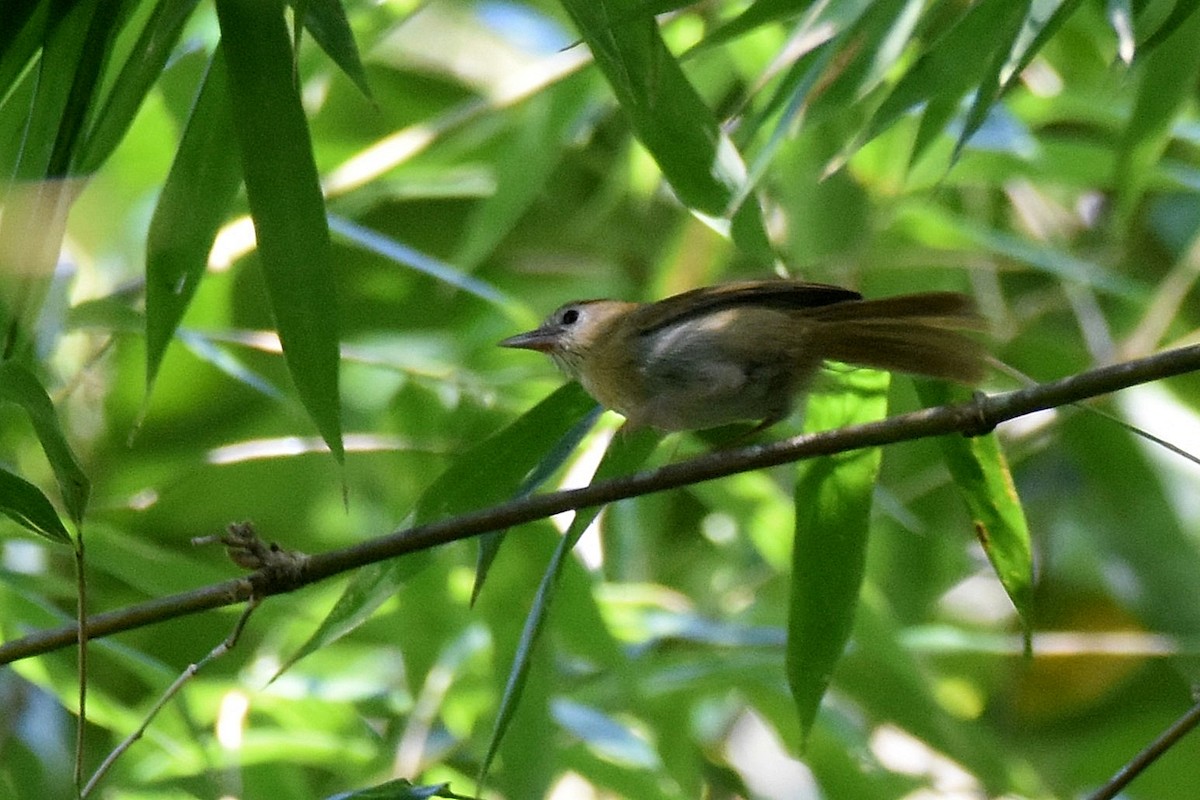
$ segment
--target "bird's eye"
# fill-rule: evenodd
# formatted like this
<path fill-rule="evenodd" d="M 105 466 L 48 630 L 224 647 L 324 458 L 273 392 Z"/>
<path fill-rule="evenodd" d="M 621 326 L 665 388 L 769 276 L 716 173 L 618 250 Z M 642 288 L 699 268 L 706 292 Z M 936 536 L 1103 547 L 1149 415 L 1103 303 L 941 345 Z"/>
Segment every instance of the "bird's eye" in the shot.
<path fill-rule="evenodd" d="M 575 323 L 579 317 L 579 311 L 574 308 L 569 308 L 562 313 L 561 319 L 561 323 L 565 325 L 570 325 Z"/>

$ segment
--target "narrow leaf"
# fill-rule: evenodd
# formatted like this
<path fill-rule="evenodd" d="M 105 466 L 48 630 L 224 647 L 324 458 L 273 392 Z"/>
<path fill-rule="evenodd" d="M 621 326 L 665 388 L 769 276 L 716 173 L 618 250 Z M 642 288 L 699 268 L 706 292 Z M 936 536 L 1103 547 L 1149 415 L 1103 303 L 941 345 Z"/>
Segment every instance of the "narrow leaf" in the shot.
<path fill-rule="evenodd" d="M 285 25 L 282 0 L 218 0 L 216 4 L 222 36 L 222 49 L 228 69 L 233 119 L 267 292 L 288 367 L 301 400 L 338 462 L 344 461 L 338 388 L 338 315 L 328 226 L 307 123 L 292 69 L 292 43 Z"/>
<path fill-rule="evenodd" d="M 396 779 L 373 787 L 345 792 L 331 796 L 326 800 L 428 800 L 428 798 L 448 798 L 452 800 L 476 800 L 472 797 L 457 794 L 451 791 L 448 783 L 425 785 L 416 785 L 405 779 Z"/>
<path fill-rule="evenodd" d="M 0 512 L 9 517 L 28 530 L 51 541 L 61 544 L 71 545 L 70 537 L 50 502 L 37 487 L 12 473 L 0 468 Z"/>
<path fill-rule="evenodd" d="M 488 748 L 480 767 L 477 783 L 482 784 L 519 703 L 529 672 L 535 647 L 542 631 L 567 557 L 579 539 L 601 511 L 600 507 L 577 510 L 570 526 L 559 542 L 544 573 L 524 625 L 497 714 Z M 621 433 L 612 440 L 593 477 L 593 483 L 631 474 L 643 465 L 660 442 L 661 435 L 649 429 Z"/>
<path fill-rule="evenodd" d="M 358 247 L 377 254 L 471 294 L 494 305 L 503 311 L 512 319 L 523 324 L 531 324 L 536 318 L 523 303 L 505 294 L 498 288 L 477 277 L 464 273 L 451 264 L 447 263 L 376 231 L 336 215 L 328 215 L 330 230 Z"/>
<path fill-rule="evenodd" d="M 67 441 L 50 398 L 35 376 L 15 361 L 0 362 L 0 400 L 15 403 L 28 414 L 37 437 L 55 475 L 66 509 L 77 526 L 81 522 L 88 500 L 90 484 Z"/>
<path fill-rule="evenodd" d="M 160 76 L 178 41 L 180 35 L 199 0 L 159 0 L 123 65 L 82 145 L 76 169 L 81 174 L 90 174 L 100 167 L 121 141 L 151 88 Z"/>
<path fill-rule="evenodd" d="M 575 383 L 569 383 L 555 392 L 506 428 L 460 456 L 423 494 L 406 524 L 414 525 L 498 503 L 512 496 L 529 473 L 560 438 L 567 435 L 578 421 L 595 407 L 594 401 Z M 395 594 L 402 582 L 423 567 L 425 554 L 415 554 L 358 570 L 351 578 L 345 591 L 315 632 L 279 670 L 280 674 L 298 660 L 346 635 L 367 620 L 381 604 Z"/>
<path fill-rule="evenodd" d="M 365 71 L 341 0 L 307 0 L 302 4 L 298 4 L 297 9 L 304 21 L 304 28 L 308 30 L 315 41 L 367 98 L 372 96 Z M 301 5 L 304 11 L 300 14 Z"/>
<path fill-rule="evenodd" d="M 1010 49 L 1006 51 L 998 49 L 994 55 L 992 63 L 976 89 L 966 120 L 958 137 L 952 160 L 956 160 L 967 143 L 983 124 L 997 99 L 1020 79 L 1021 74 L 1054 33 L 1058 31 L 1079 5 L 1082 0 L 1059 0 L 1059 6 L 1048 16 L 1034 12 L 1025 17 Z"/>
<path fill-rule="evenodd" d="M 535 491 L 569 459 L 582 440 L 593 427 L 603 410 L 598 404 L 568 431 L 545 455 L 516 491 L 514 498 L 527 497 Z M 507 531 L 497 531 L 480 535 L 475 578 L 470 601 L 473 606 L 481 591 L 487 575 L 506 536 Z"/>
<path fill-rule="evenodd" d="M 799 716 L 802 739 L 807 739 L 832 672 L 850 636 L 864 571 L 871 502 L 882 451 L 872 448 L 821 458 L 802 465 L 795 491 L 795 531 L 785 666 L 789 685 Z M 855 370 L 843 376 L 840 392 L 814 397 L 809 404 L 806 430 L 822 430 L 879 420 L 886 416 L 888 374 L 870 370 Z"/>
<path fill-rule="evenodd" d="M 1183 19 L 1172 35 L 1166 38 L 1147 56 L 1139 53 L 1141 66 L 1135 104 L 1122 138 L 1113 184 L 1117 192 L 1116 217 L 1127 225 L 1140 207 L 1155 165 L 1159 162 L 1171 141 L 1179 110 L 1193 98 L 1192 88 L 1200 62 L 1200 47 L 1195 46 L 1200 33 L 1200 14 Z"/>
<path fill-rule="evenodd" d="M 948 468 L 973 520 L 977 537 L 1024 624 L 1027 647 L 1029 643 L 1033 590 L 1033 567 L 1031 542 L 1027 522 L 1008 467 L 995 433 L 969 438 L 957 435 L 943 436 L 938 439 Z M 920 381 L 917 388 L 923 404 L 935 406 L 963 399 L 966 390 L 954 390 L 948 384 Z"/>
<path fill-rule="evenodd" d="M 203 274 L 214 238 L 241 181 L 241 165 L 231 144 L 234 139 L 232 118 L 228 106 L 226 65 L 219 52 L 213 58 L 187 122 L 175 158 L 151 220 L 147 241 L 146 270 L 146 390 L 148 396 L 168 345 L 194 295 Z"/>
<path fill-rule="evenodd" d="M 868 141 L 887 128 L 901 116 L 926 103 L 936 103 L 942 109 L 955 105 L 971 89 L 977 86 L 989 66 L 994 64 L 993 58 L 997 49 L 1007 50 L 1011 45 L 1013 37 L 1028 10 L 1029 0 L 981 0 L 969 7 L 959 20 L 925 52 L 902 78 L 876 111 L 866 128 L 861 141 Z M 997 31 L 1006 32 L 996 36 Z"/>
<path fill-rule="evenodd" d="M 575 22 L 642 143 L 651 154 L 683 203 L 708 219 L 728 220 L 735 242 L 749 253 L 769 258 L 771 252 L 756 199 L 749 198 L 738 208 L 735 201 L 746 196 L 747 173 L 739 152 L 720 127 L 715 116 L 685 76 L 678 61 L 665 44 L 653 16 L 643 10 L 638 0 L 564 0 L 563 4 Z"/>

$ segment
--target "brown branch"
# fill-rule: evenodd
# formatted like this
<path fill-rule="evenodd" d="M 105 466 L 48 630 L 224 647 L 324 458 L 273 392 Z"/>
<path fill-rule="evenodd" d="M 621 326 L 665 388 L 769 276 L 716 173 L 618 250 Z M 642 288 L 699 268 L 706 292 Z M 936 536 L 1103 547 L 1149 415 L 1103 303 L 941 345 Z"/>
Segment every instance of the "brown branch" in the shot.
<path fill-rule="evenodd" d="M 300 570 L 263 569 L 241 578 L 93 616 L 87 622 L 87 637 L 92 639 L 205 610 L 247 601 L 250 597 L 284 593 L 366 565 L 572 510 L 602 505 L 619 500 L 809 458 L 926 437 L 956 433 L 976 435 L 990 431 L 997 424 L 1030 413 L 1073 403 L 1151 381 L 1200 370 L 1200 345 L 1172 350 L 1137 360 L 1090 370 L 1058 381 L 989 396 L 979 395 L 973 402 L 921 410 L 872 423 L 786 439 L 778 442 L 715 452 L 654 470 L 581 488 L 531 496 L 459 516 L 395 532 L 345 548 L 309 556 Z M 0 646 L 0 665 L 68 646 L 76 640 L 77 625 L 41 631 Z"/>
<path fill-rule="evenodd" d="M 1117 772 L 1100 790 L 1089 796 L 1087 800 L 1112 800 L 1137 776 L 1190 732 L 1200 723 L 1200 703 L 1194 705 L 1157 738 Z"/>

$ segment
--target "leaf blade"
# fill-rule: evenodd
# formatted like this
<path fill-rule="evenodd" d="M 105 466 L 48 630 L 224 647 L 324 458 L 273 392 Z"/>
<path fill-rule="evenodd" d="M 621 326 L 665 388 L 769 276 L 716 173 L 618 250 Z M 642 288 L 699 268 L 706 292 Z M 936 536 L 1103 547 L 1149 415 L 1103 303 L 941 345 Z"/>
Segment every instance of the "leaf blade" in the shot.
<path fill-rule="evenodd" d="M 288 36 L 281 0 L 219 0 L 216 4 L 222 36 L 222 50 L 228 67 L 235 134 L 240 148 L 243 174 L 257 238 L 260 262 L 289 373 L 304 407 L 339 463 L 344 462 L 339 387 L 338 319 L 329 230 L 306 117 L 292 71 L 292 39 Z"/>
<path fill-rule="evenodd" d="M 67 441 L 50 398 L 35 376 L 16 361 L 0 362 L 0 400 L 6 400 L 20 406 L 29 417 L 37 437 L 53 471 L 68 512 L 76 526 L 80 524 L 85 512 L 90 492 L 90 482 Z"/>
<path fill-rule="evenodd" d="M 37 487 L 3 468 L 0 468 L 0 512 L 12 519 L 24 528 L 57 544 L 71 545 L 71 539 L 49 500 L 45 496 Z"/>
<path fill-rule="evenodd" d="M 807 739 L 835 664 L 840 658 L 851 633 L 864 572 L 871 501 L 881 459 L 881 449 L 870 448 L 817 459 L 803 466 L 794 491 L 796 515 L 785 664 L 788 682 L 799 717 L 802 741 Z M 809 406 L 806 429 L 824 429 L 879 420 L 886 416 L 888 374 L 870 370 L 856 370 L 844 377 L 842 391 L 826 397 L 815 397 Z"/>
<path fill-rule="evenodd" d="M 150 393 L 168 345 L 176 331 L 204 273 L 211 245 L 241 181 L 241 165 L 228 143 L 234 140 L 233 122 L 227 102 L 228 80 L 224 59 L 217 52 L 211 60 L 179 144 L 175 158 L 151 220 L 146 246 L 146 395 Z"/>

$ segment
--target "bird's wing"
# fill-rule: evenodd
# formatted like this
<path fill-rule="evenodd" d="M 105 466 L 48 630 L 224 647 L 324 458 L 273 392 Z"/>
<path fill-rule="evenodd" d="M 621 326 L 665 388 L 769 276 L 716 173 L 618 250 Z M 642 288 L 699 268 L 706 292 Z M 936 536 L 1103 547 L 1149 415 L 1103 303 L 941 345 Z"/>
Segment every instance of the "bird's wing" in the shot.
<path fill-rule="evenodd" d="M 858 292 L 837 286 L 788 280 L 734 282 L 692 290 L 657 302 L 644 305 L 631 312 L 631 321 L 639 335 L 649 334 L 668 326 L 733 307 L 753 306 L 788 311 L 819 307 L 862 298 Z"/>

